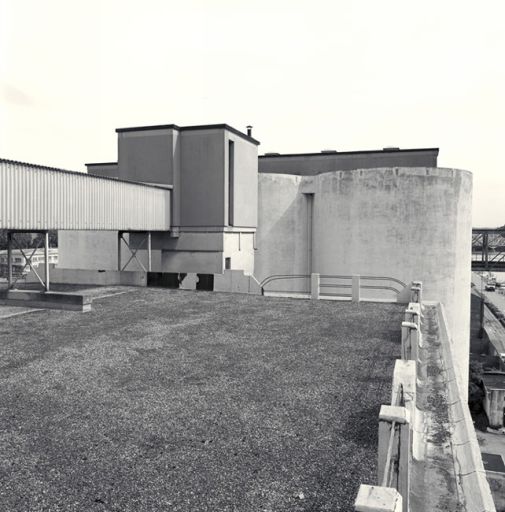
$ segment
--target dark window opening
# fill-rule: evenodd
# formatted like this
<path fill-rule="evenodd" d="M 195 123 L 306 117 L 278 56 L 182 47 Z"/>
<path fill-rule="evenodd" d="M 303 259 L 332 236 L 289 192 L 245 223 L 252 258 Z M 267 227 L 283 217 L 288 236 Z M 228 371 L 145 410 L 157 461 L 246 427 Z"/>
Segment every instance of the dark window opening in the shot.
<path fill-rule="evenodd" d="M 227 270 L 231 269 L 231 257 L 226 257 L 225 260 L 225 269 Z"/>
<path fill-rule="evenodd" d="M 228 141 L 228 225 L 233 227 L 234 223 L 234 141 Z"/>

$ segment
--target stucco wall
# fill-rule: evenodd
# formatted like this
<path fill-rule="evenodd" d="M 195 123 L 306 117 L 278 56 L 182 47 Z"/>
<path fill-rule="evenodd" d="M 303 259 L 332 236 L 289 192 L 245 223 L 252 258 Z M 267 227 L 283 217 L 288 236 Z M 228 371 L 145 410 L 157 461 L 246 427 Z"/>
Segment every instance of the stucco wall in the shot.
<path fill-rule="evenodd" d="M 460 367 L 466 368 L 468 360 L 470 293 L 471 225 L 471 206 L 472 176 L 470 172 L 441 168 L 380 168 L 382 169 L 331 172 L 308 178 L 275 174 L 259 174 L 259 216 L 255 276 L 260 281 L 270 274 L 306 274 L 308 269 L 307 254 L 306 205 L 303 201 L 301 180 L 311 180 L 314 193 L 312 247 L 313 271 L 325 274 L 358 274 L 394 277 L 403 281 L 422 280 L 424 284 L 424 299 L 444 302 L 450 327 L 457 345 Z"/>

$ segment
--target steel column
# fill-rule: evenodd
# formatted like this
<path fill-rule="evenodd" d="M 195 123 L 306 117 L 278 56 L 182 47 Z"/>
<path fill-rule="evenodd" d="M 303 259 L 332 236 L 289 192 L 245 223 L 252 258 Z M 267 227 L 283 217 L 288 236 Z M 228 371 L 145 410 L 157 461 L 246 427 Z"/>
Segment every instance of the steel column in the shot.
<path fill-rule="evenodd" d="M 120 231 L 118 231 L 118 245 L 117 243 L 118 251 L 117 257 L 118 267 L 118 271 L 120 271 L 122 270 L 121 265 L 121 248 L 122 232 Z"/>
<path fill-rule="evenodd" d="M 44 234 L 44 247 L 45 269 L 45 289 L 47 293 L 50 290 L 49 267 L 49 233 L 47 230 Z"/>
<path fill-rule="evenodd" d="M 152 256 L 151 237 L 151 233 L 152 232 L 148 231 L 147 238 L 147 242 L 148 262 L 148 272 L 151 272 L 152 268 Z"/>
<path fill-rule="evenodd" d="M 8 231 L 7 235 L 8 241 L 8 255 L 7 253 L 8 261 L 8 289 L 11 289 L 12 283 L 12 235 L 11 231 Z"/>

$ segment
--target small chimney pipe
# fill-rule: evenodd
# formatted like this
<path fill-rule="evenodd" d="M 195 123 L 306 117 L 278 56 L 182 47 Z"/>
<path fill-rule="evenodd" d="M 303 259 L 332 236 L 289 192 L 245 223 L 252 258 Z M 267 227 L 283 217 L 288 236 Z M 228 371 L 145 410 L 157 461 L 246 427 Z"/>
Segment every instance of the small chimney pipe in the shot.
<path fill-rule="evenodd" d="M 252 130 L 253 126 L 249 125 L 245 128 L 247 128 L 247 134 L 250 138 L 252 135 Z"/>

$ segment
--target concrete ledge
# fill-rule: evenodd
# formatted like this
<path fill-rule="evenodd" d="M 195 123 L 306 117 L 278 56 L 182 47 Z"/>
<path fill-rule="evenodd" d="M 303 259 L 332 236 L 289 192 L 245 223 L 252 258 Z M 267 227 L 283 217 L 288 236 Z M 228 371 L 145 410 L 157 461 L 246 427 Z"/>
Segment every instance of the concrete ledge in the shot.
<path fill-rule="evenodd" d="M 223 274 L 214 274 L 214 291 L 240 293 L 259 295 L 261 294 L 261 288 L 254 276 L 245 273 L 241 270 L 225 270 Z"/>
<path fill-rule="evenodd" d="M 100 285 L 101 286 L 119 285 L 132 286 L 147 286 L 146 273 L 141 271 L 96 270 L 56 268 L 50 268 L 50 282 L 60 284 Z M 26 278 L 26 283 L 36 283 L 38 282 L 35 276 L 29 273 Z M 38 272 L 43 279 L 45 276 L 43 270 Z"/>
<path fill-rule="evenodd" d="M 396 489 L 376 486 L 371 486 L 362 484 L 359 489 L 358 495 L 355 502 L 354 509 L 357 512 L 401 512 L 403 507 L 402 498 Z"/>
<path fill-rule="evenodd" d="M 83 312 L 91 310 L 91 306 L 92 298 L 81 295 L 72 293 L 56 292 L 46 292 L 19 290 L 9 290 L 0 292 L 0 304 L 3 305 L 32 307 L 48 309 L 79 311 Z"/>
<path fill-rule="evenodd" d="M 455 468 L 463 493 L 467 512 L 480 512 L 484 511 L 495 512 L 495 508 L 482 460 L 481 454 L 471 416 L 466 401 L 466 395 L 461 388 L 454 365 L 454 349 L 447 325 L 447 321 L 443 305 L 441 303 L 437 303 L 440 343 L 443 364 L 446 371 L 445 381 L 448 391 L 449 404 L 448 409 L 449 416 L 452 426 L 451 440 L 453 445 L 453 449 Z"/>

